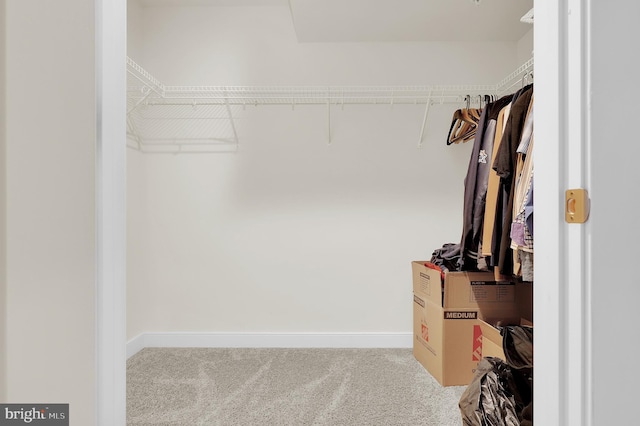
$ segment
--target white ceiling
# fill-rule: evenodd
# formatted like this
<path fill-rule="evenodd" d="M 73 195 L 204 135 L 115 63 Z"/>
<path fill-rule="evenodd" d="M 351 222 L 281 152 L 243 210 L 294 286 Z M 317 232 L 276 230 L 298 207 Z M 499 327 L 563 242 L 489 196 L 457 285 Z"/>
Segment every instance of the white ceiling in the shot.
<path fill-rule="evenodd" d="M 531 24 L 522 23 L 519 19 L 533 7 L 533 0 L 137 0 L 145 6 L 163 5 L 180 6 L 270 6 L 289 7 L 298 40 L 302 42 L 395 42 L 420 41 L 517 41 L 532 28 Z"/>

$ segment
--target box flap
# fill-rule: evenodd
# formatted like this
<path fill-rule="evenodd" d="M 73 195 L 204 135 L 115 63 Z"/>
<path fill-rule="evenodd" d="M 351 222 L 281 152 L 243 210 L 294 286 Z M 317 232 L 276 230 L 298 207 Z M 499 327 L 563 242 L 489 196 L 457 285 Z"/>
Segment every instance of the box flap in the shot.
<path fill-rule="evenodd" d="M 478 320 L 479 325 L 482 333 L 482 357 L 497 357 L 505 361 L 505 357 L 503 347 L 503 340 L 499 329 L 496 328 L 492 325 L 482 320 Z"/>
<path fill-rule="evenodd" d="M 412 261 L 413 285 L 413 292 L 422 298 L 441 307 L 442 305 L 442 281 L 440 272 L 426 266 L 425 265 L 426 261 Z"/>
<path fill-rule="evenodd" d="M 499 329 L 498 329 L 492 325 L 481 319 L 479 319 L 478 322 L 482 331 L 483 339 L 487 339 L 496 344 L 502 346 L 502 336 Z"/>

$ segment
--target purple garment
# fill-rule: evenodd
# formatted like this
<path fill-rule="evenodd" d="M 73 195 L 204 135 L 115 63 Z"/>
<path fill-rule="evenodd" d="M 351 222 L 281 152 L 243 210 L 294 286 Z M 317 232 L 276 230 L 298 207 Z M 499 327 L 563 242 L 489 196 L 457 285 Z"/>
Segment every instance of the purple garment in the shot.
<path fill-rule="evenodd" d="M 532 236 L 534 235 L 533 230 L 533 213 L 534 209 L 533 202 L 533 176 L 532 179 L 527 197 L 528 197 L 527 201 L 525 205 L 525 223 L 529 232 Z"/>
<path fill-rule="evenodd" d="M 511 224 L 511 228 L 510 235 L 513 242 L 519 246 L 526 246 L 525 237 L 525 227 L 524 223 L 515 222 Z"/>

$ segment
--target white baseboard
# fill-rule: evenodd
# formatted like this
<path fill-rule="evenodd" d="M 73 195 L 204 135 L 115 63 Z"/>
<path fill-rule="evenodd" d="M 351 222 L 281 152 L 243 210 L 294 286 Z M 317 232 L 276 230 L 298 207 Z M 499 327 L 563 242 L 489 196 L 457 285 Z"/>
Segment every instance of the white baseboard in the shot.
<path fill-rule="evenodd" d="M 126 347 L 126 353 L 127 359 L 134 355 L 144 348 L 145 348 L 145 338 L 147 336 L 143 333 L 128 341 Z"/>
<path fill-rule="evenodd" d="M 411 348 L 413 343 L 411 332 L 394 333 L 210 333 L 188 332 L 170 332 L 168 333 L 143 333 L 127 342 L 127 359 L 146 347 L 202 347 L 221 348 L 225 347 L 234 348 Z"/>

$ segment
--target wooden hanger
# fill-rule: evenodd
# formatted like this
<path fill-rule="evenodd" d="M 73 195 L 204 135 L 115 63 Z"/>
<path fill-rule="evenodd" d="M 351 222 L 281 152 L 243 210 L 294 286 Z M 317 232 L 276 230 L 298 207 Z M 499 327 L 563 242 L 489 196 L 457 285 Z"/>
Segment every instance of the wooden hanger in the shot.
<path fill-rule="evenodd" d="M 478 108 L 470 108 L 470 96 L 466 95 L 465 100 L 467 103 L 467 108 L 456 110 L 453 115 L 452 122 L 447 139 L 447 145 L 450 145 L 454 143 L 467 142 L 475 137 L 476 132 L 482 110 Z"/>

